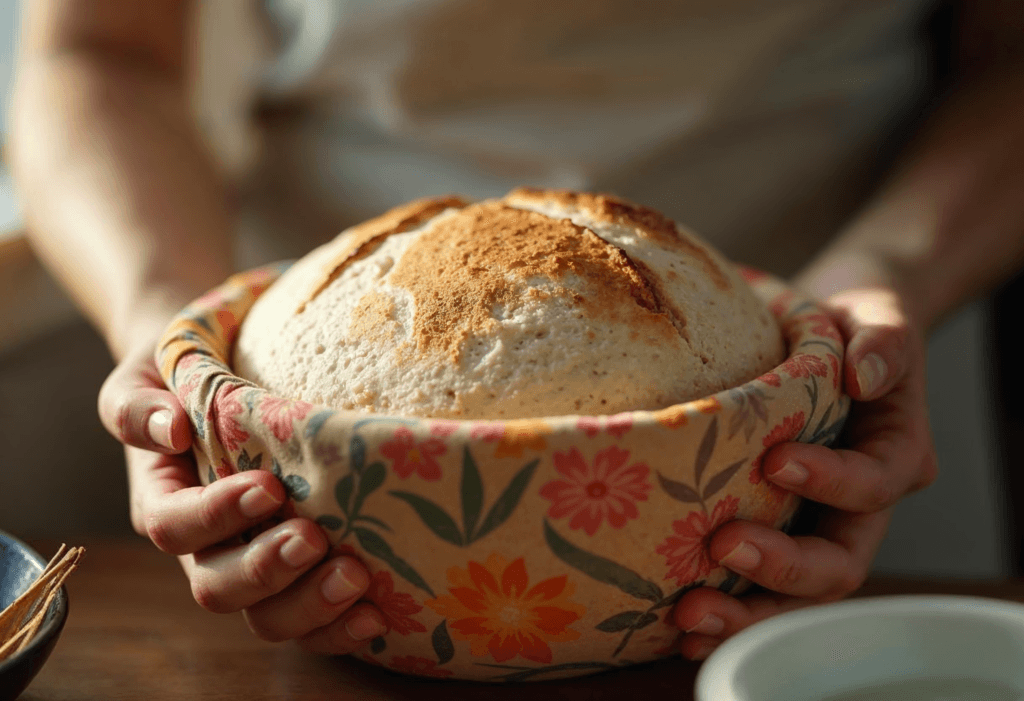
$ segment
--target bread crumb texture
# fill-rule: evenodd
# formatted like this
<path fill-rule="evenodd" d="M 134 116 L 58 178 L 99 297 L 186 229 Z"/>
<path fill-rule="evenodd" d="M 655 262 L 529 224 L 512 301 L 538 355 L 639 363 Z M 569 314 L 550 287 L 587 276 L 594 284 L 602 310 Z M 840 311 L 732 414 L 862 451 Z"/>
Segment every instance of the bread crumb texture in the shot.
<path fill-rule="evenodd" d="M 427 417 L 470 419 L 505 419 L 659 409 L 742 384 L 782 362 L 786 348 L 774 318 L 730 264 L 712 248 L 659 213 L 607 195 L 520 188 L 501 199 L 470 204 L 453 197 L 417 200 L 348 230 L 296 263 L 256 301 L 243 323 L 234 354 L 235 372 L 279 395 L 348 410 Z"/>

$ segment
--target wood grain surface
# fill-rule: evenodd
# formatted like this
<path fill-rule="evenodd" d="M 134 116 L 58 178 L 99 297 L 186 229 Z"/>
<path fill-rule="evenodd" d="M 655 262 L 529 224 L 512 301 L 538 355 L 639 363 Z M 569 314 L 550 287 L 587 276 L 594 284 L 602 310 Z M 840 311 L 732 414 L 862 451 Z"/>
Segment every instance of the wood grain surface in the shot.
<path fill-rule="evenodd" d="M 504 686 L 454 681 L 425 681 L 393 674 L 349 658 L 326 658 L 306 654 L 290 644 L 269 644 L 254 638 L 239 615 L 213 615 L 195 605 L 176 560 L 140 540 L 78 542 L 88 548 L 86 558 L 69 582 L 70 618 L 51 659 L 23 695 L 20 701 L 89 701 L 197 699 L 223 701 L 272 699 L 366 701 L 494 700 L 571 701 L 641 698 L 691 699 L 698 665 L 678 659 L 577 679 Z M 992 582 L 874 579 L 867 584 L 861 594 L 928 593 L 972 594 L 1024 601 L 1024 581 Z M 44 555 L 56 549 L 55 543 L 33 542 Z"/>

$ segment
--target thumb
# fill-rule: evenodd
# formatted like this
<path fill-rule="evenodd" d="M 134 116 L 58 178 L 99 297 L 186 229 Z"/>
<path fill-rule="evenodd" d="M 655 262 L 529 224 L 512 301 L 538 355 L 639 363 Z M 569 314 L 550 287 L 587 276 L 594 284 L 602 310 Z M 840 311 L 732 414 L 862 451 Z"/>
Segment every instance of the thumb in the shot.
<path fill-rule="evenodd" d="M 187 413 L 173 393 L 167 390 L 152 358 L 152 349 L 146 348 L 125 357 L 107 378 L 100 391 L 98 402 L 99 416 L 105 428 L 119 441 L 131 446 L 163 453 L 180 453 L 188 450 L 191 444 L 191 429 Z"/>
<path fill-rule="evenodd" d="M 870 288 L 843 292 L 828 299 L 827 303 L 847 343 L 844 362 L 844 380 L 847 391 L 854 400 L 868 401 L 880 398 L 890 392 L 905 376 L 911 364 L 912 344 L 915 338 L 910 319 L 899 296 L 889 288 Z"/>

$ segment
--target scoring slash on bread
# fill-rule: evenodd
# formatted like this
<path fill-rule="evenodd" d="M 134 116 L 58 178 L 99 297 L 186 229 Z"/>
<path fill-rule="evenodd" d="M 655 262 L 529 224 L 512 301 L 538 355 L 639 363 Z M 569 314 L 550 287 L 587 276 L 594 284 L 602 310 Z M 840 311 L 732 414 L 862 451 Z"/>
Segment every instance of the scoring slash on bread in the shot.
<path fill-rule="evenodd" d="M 656 211 L 605 195 L 519 188 L 503 198 L 470 203 L 454 197 L 417 200 L 349 229 L 297 262 L 258 299 L 246 317 L 234 350 L 234 371 L 275 394 L 340 409 L 383 414 L 462 419 L 510 419 L 577 414 L 592 415 L 663 408 L 738 386 L 781 363 L 786 349 L 775 318 L 729 262 L 708 245 Z"/>

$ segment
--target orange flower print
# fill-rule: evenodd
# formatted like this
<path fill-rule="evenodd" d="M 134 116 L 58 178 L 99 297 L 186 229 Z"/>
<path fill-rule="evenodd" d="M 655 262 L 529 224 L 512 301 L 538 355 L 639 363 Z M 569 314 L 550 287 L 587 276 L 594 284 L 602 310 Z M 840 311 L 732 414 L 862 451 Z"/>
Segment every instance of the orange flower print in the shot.
<path fill-rule="evenodd" d="M 445 444 L 439 438 L 433 438 L 417 443 L 413 432 L 407 428 L 401 427 L 395 431 L 393 440 L 385 443 L 381 447 L 380 452 L 392 461 L 392 467 L 396 474 L 404 480 L 415 472 L 422 478 L 428 481 L 436 481 L 441 479 L 441 471 L 436 459 L 447 451 Z"/>
<path fill-rule="evenodd" d="M 710 516 L 700 511 L 690 512 L 685 519 L 677 520 L 671 525 L 676 534 L 668 536 L 664 542 L 656 548 L 656 552 L 666 557 L 666 564 L 669 568 L 666 577 L 674 578 L 679 586 L 684 586 L 708 575 L 718 562 L 712 561 L 709 550 L 710 537 L 721 525 L 735 518 L 739 503 L 738 497 L 727 496 L 715 505 Z"/>
<path fill-rule="evenodd" d="M 666 428 L 671 429 L 675 429 L 684 426 L 688 423 L 688 418 L 685 405 L 680 404 L 668 407 L 653 414 L 656 421 Z"/>
<path fill-rule="evenodd" d="M 540 495 L 553 502 L 547 514 L 554 519 L 573 515 L 568 525 L 572 529 L 582 529 L 589 535 L 594 535 L 604 519 L 614 528 L 622 528 L 628 520 L 638 517 L 637 502 L 646 500 L 651 487 L 647 480 L 649 469 L 647 465 L 639 462 L 628 466 L 629 452 L 616 446 L 610 446 L 596 453 L 593 463 L 589 466 L 577 448 L 573 448 L 567 453 L 554 452 L 555 469 L 565 478 L 549 482 L 541 488 Z"/>
<path fill-rule="evenodd" d="M 689 420 L 688 413 L 695 411 L 704 414 L 714 414 L 721 410 L 722 406 L 717 397 L 711 396 L 683 404 L 674 405 L 654 413 L 654 419 L 667 428 L 672 429 L 681 427 L 687 424 Z"/>
<path fill-rule="evenodd" d="M 484 565 L 470 560 L 466 569 L 455 567 L 448 570 L 449 594 L 425 601 L 426 605 L 447 619 L 451 636 L 455 639 L 470 642 L 470 652 L 477 657 L 491 657 L 497 662 L 505 662 L 518 656 L 537 663 L 550 663 L 553 659 L 549 643 L 574 641 L 581 635 L 569 626 L 584 615 L 586 608 L 570 600 L 576 587 L 563 575 L 542 581 L 531 587 L 523 557 L 509 563 L 498 554 L 492 554 Z"/>
<path fill-rule="evenodd" d="M 715 396 L 708 397 L 696 400 L 690 403 L 690 406 L 695 406 L 698 412 L 709 415 L 714 414 L 721 410 L 721 403 Z"/>
<path fill-rule="evenodd" d="M 425 658 L 410 656 L 397 656 L 392 658 L 388 666 L 394 671 L 406 674 L 442 678 L 450 676 L 454 673 L 449 670 L 438 668 L 436 661 Z"/>
<path fill-rule="evenodd" d="M 241 444 L 249 439 L 249 435 L 234 417 L 244 412 L 244 407 L 237 397 L 237 392 L 246 389 L 242 386 L 225 383 L 217 391 L 213 402 L 210 408 L 211 420 L 213 421 L 215 434 L 225 448 L 229 451 L 234 452 L 238 450 Z"/>
<path fill-rule="evenodd" d="M 498 442 L 495 452 L 495 458 L 508 457 L 522 458 L 526 450 L 541 451 L 548 447 L 544 436 L 551 433 L 551 427 L 544 421 L 538 420 L 536 421 L 518 421 L 506 424 L 504 432 Z"/>
<path fill-rule="evenodd" d="M 791 357 L 782 364 L 781 369 L 794 378 L 806 378 L 812 375 L 821 377 L 825 377 L 828 373 L 828 366 L 819 358 L 813 355 L 805 354 L 798 354 Z"/>
<path fill-rule="evenodd" d="M 364 598 L 374 603 L 383 615 L 384 621 L 390 631 L 403 635 L 407 635 L 413 632 L 426 632 L 425 625 L 410 617 L 423 609 L 410 594 L 394 591 L 394 584 L 390 572 L 382 570 L 374 574 Z"/>
<path fill-rule="evenodd" d="M 279 442 L 287 442 L 291 437 L 294 430 L 293 421 L 304 419 L 312 408 L 312 404 L 302 401 L 297 401 L 267 396 L 259 405 L 260 416 L 263 422 L 272 432 Z"/>

